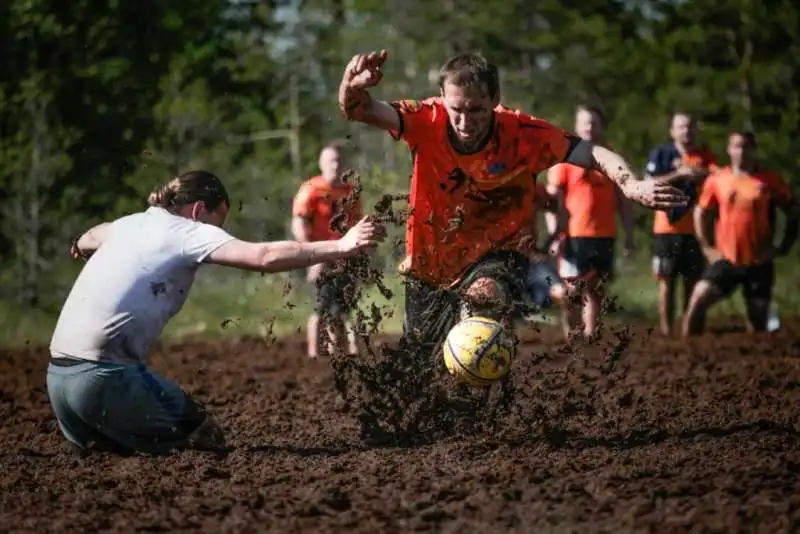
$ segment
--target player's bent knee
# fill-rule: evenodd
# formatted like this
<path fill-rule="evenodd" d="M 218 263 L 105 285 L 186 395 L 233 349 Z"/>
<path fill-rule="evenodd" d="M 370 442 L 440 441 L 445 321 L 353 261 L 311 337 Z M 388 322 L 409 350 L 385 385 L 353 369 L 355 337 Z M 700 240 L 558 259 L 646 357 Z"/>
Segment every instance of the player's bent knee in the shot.
<path fill-rule="evenodd" d="M 705 280 L 701 280 L 695 284 L 690 300 L 690 305 L 702 308 L 708 307 L 714 300 L 718 299 L 721 293 L 713 284 Z"/>
<path fill-rule="evenodd" d="M 503 307 L 510 304 L 510 295 L 504 285 L 496 280 L 488 277 L 482 277 L 477 279 L 468 286 L 464 293 L 465 298 L 472 304 L 483 307 Z"/>

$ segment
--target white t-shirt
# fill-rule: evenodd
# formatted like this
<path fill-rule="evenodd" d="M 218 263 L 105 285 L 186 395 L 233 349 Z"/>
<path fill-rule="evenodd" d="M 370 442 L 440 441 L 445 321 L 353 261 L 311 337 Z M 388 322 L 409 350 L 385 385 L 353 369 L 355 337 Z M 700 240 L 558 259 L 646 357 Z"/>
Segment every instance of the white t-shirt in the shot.
<path fill-rule="evenodd" d="M 53 356 L 122 363 L 145 363 L 152 345 L 157 341 L 167 323 L 183 306 L 199 266 L 213 251 L 234 238 L 221 228 L 174 215 L 161 208 L 151 207 L 145 211 L 120 218 L 110 225 L 105 241 L 88 261 L 76 281 L 63 307 L 51 341 L 50 349 Z"/>

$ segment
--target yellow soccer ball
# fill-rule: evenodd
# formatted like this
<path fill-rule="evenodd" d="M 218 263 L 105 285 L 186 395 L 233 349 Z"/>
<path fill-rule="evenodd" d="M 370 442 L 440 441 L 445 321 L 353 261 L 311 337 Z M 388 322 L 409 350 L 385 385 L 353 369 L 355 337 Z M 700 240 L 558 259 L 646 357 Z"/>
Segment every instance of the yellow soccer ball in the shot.
<path fill-rule="evenodd" d="M 504 377 L 509 373 L 512 361 L 515 355 L 516 347 L 514 340 L 498 321 L 489 318 L 474 316 L 465 319 L 456 324 L 449 332 L 443 345 L 444 362 L 448 371 L 462 382 L 475 386 L 488 386 Z"/>

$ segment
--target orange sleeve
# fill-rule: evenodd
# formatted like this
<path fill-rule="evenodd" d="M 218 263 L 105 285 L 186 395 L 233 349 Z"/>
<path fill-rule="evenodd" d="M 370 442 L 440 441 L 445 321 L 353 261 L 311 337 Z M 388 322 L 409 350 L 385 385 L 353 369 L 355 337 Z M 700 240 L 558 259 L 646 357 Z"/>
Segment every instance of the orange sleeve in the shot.
<path fill-rule="evenodd" d="M 314 203 L 315 197 L 313 188 L 304 183 L 295 196 L 293 200 L 293 205 L 292 212 L 293 216 L 306 217 L 312 217 L 314 212 Z"/>
<path fill-rule="evenodd" d="M 794 194 L 789 186 L 778 174 L 771 173 L 766 176 L 769 176 L 768 185 L 772 195 L 778 205 L 788 205 L 794 202 Z"/>
<path fill-rule="evenodd" d="M 698 205 L 703 209 L 709 209 L 718 206 L 718 196 L 716 190 L 716 178 L 712 176 L 705 181 L 702 187 L 699 199 L 698 200 Z"/>
<path fill-rule="evenodd" d="M 532 173 L 537 174 L 559 163 L 563 163 L 579 140 L 579 138 L 548 122 L 525 114 L 519 114 L 521 134 L 528 146 L 528 162 Z"/>
<path fill-rule="evenodd" d="M 390 134 L 397 140 L 403 139 L 411 148 L 419 145 L 425 137 L 429 127 L 435 124 L 442 110 L 438 109 L 433 98 L 422 101 L 408 99 L 391 102 L 390 105 L 397 111 L 400 121 L 400 130 L 390 130 Z"/>

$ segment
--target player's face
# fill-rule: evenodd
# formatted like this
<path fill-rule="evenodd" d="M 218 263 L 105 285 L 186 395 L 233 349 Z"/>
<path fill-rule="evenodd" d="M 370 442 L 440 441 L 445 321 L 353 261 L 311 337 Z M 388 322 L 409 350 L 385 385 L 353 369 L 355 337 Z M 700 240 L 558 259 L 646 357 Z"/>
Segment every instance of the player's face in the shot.
<path fill-rule="evenodd" d="M 472 148 L 482 141 L 487 133 L 491 123 L 492 113 L 495 103 L 490 96 L 486 85 L 476 86 L 459 87 L 449 82 L 445 82 L 442 91 L 442 97 L 448 113 L 450 124 L 458 139 L 467 148 Z"/>
<path fill-rule="evenodd" d="M 739 167 L 747 166 L 754 160 L 754 150 L 745 137 L 739 134 L 734 134 L 729 137 L 727 151 L 732 165 Z"/>
<path fill-rule="evenodd" d="M 320 153 L 319 164 L 323 177 L 327 180 L 331 181 L 339 177 L 343 167 L 343 159 L 339 150 L 332 148 L 326 148 Z"/>
<path fill-rule="evenodd" d="M 600 136 L 602 132 L 602 123 L 600 118 L 597 114 L 587 110 L 582 109 L 577 112 L 575 119 L 575 131 L 580 138 L 587 141 L 596 141 Z"/>
<path fill-rule="evenodd" d="M 691 145 L 694 143 L 696 136 L 696 126 L 693 119 L 686 115 L 678 114 L 673 117 L 670 133 L 673 140 L 684 145 Z"/>

